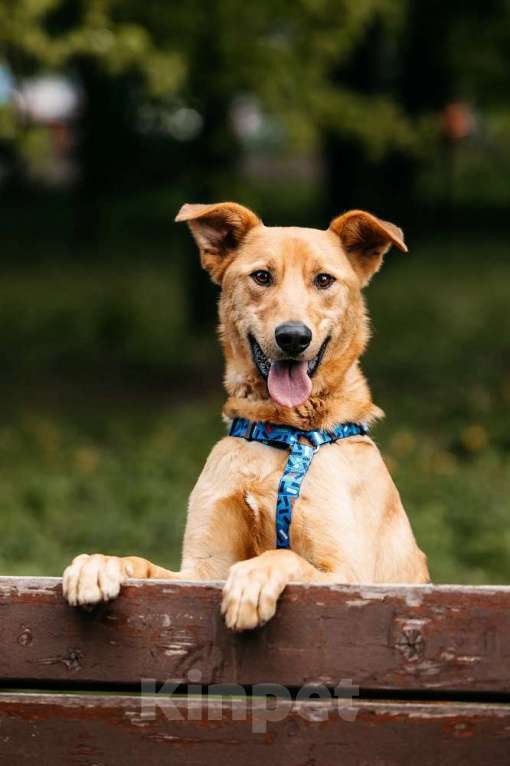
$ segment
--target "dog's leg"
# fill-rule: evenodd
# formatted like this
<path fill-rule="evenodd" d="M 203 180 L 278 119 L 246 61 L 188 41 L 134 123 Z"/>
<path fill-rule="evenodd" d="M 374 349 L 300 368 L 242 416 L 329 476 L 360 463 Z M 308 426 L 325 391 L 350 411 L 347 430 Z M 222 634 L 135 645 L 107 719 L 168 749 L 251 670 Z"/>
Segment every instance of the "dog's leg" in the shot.
<path fill-rule="evenodd" d="M 82 554 L 76 557 L 63 573 L 63 595 L 72 606 L 91 605 L 117 597 L 123 584 L 130 578 L 156 578 L 180 580 L 225 580 L 232 563 L 246 557 L 243 540 L 248 538 L 248 530 L 241 508 L 235 499 L 224 498 L 208 506 L 205 500 L 201 500 L 199 492 L 195 491 L 190 506 L 183 547 L 181 571 L 172 571 L 156 565 L 145 559 L 135 556 L 122 557 L 99 554 Z M 197 508 L 196 496 L 200 501 Z"/>
<path fill-rule="evenodd" d="M 333 583 L 331 582 L 345 583 L 352 582 L 354 578 L 349 573 L 336 568 L 330 572 L 322 572 L 291 550 L 278 549 L 265 552 L 259 556 L 234 564 L 230 569 L 229 575 L 223 591 L 222 611 L 228 628 L 239 631 L 254 628 L 267 622 L 275 613 L 278 598 L 286 586 L 292 581 Z"/>

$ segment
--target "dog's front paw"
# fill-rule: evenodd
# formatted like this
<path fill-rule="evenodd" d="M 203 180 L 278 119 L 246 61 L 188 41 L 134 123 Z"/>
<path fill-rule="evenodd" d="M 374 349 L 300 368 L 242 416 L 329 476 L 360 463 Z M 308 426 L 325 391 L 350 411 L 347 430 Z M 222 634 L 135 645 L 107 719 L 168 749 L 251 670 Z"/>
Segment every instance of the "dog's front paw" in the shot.
<path fill-rule="evenodd" d="M 83 605 L 92 605 L 115 598 L 119 594 L 120 588 L 132 573 L 130 563 L 117 556 L 108 556 L 100 554 L 89 555 L 81 554 L 74 559 L 64 572 L 63 577 L 63 595 L 71 606 Z"/>
<path fill-rule="evenodd" d="M 252 629 L 264 624 L 274 616 L 278 598 L 286 584 L 277 571 L 267 563 L 262 563 L 258 557 L 250 560 L 239 562 L 231 567 L 228 579 L 223 590 L 222 611 L 228 628 L 238 631 Z"/>

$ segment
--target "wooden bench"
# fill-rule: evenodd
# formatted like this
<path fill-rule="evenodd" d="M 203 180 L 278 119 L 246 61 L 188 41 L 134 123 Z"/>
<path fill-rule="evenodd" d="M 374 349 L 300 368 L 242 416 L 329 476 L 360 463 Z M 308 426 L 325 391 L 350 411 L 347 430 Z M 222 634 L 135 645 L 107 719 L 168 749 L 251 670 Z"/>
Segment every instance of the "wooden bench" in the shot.
<path fill-rule="evenodd" d="M 90 611 L 72 609 L 63 602 L 59 579 L 27 578 L 0 578 L 0 765 L 5 766 L 45 765 L 90 766 L 185 764 L 214 766 L 218 764 L 341 764 L 345 766 L 510 764 L 510 587 L 353 587 L 291 586 L 284 592 L 275 619 L 261 630 L 237 635 L 226 630 L 219 612 L 221 585 L 137 580 L 124 589 L 119 599 Z"/>

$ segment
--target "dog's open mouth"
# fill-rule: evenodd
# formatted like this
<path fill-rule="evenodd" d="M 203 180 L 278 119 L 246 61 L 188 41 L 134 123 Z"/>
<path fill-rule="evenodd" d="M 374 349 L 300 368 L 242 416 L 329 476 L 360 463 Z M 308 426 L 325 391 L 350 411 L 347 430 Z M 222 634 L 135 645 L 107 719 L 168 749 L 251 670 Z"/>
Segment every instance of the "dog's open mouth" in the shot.
<path fill-rule="evenodd" d="M 312 360 L 306 361 L 287 359 L 271 361 L 264 353 L 255 338 L 250 333 L 249 341 L 254 361 L 257 368 L 262 377 L 266 380 L 269 394 L 271 399 L 282 406 L 293 407 L 301 405 L 308 400 L 312 391 L 312 378 L 320 364 L 329 341 L 329 337 L 324 341 L 318 353 Z"/>

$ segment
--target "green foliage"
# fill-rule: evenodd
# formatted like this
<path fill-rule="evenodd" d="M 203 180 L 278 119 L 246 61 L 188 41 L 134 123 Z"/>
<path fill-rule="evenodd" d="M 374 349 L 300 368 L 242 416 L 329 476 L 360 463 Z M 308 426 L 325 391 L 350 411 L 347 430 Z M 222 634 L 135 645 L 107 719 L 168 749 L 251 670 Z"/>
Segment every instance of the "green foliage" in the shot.
<path fill-rule="evenodd" d="M 508 111 L 507 94 L 510 83 L 510 73 L 507 63 L 506 52 L 510 43 L 510 5 L 507 0 L 492 0 L 488 3 L 481 0 L 470 0 L 463 8 L 463 13 L 454 13 L 455 21 L 451 26 L 447 49 L 449 64 L 456 81 L 459 93 L 483 107 L 505 106 Z"/>
<path fill-rule="evenodd" d="M 181 355 L 179 340 L 184 329 L 186 304 L 176 278 L 176 268 L 172 265 L 159 268 L 134 264 L 124 266 L 98 265 L 93 269 L 80 265 L 61 266 L 55 264 L 46 266 L 43 279 L 39 272 L 11 272 L 0 286 L 0 346 L 2 350 L 4 373 L 31 373 L 66 368 L 91 368 L 96 364 L 112 370 L 119 366 L 148 370 L 178 363 Z"/>
<path fill-rule="evenodd" d="M 130 72 L 142 75 L 144 86 L 138 94 L 144 100 L 155 99 L 199 105 L 211 98 L 226 105 L 237 95 L 254 94 L 270 115 L 276 115 L 286 129 L 287 146 L 301 148 L 319 142 L 323 129 L 336 131 L 339 135 L 359 141 L 376 160 L 394 148 L 422 158 L 431 142 L 437 144 L 438 125 L 432 130 L 433 121 L 428 101 L 411 115 L 398 88 L 406 66 L 405 50 L 408 38 L 420 40 L 412 26 L 417 23 L 413 15 L 424 3 L 395 0 L 264 0 L 254 3 L 241 3 L 237 0 L 190 0 L 181 4 L 144 0 L 0 0 L 0 52 L 17 77 L 43 70 L 73 70 L 78 60 L 89 59 L 98 63 L 107 77 L 115 78 Z M 506 56 L 509 40 L 509 5 L 503 0 L 487 3 L 471 0 L 458 12 L 452 8 L 443 14 L 440 38 L 442 76 L 452 83 L 450 98 L 467 98 L 470 102 L 507 111 L 505 94 L 509 83 Z M 351 65 L 368 33 L 375 28 L 381 31 L 377 56 L 376 71 L 363 86 L 352 77 Z M 12 138 L 12 125 L 0 116 L 0 135 Z M 436 2 L 428 12 L 433 15 L 442 6 Z"/>
<path fill-rule="evenodd" d="M 93 406 L 70 404 L 59 409 L 59 413 L 41 411 L 23 403 L 13 420 L 4 415 L 0 436 L 0 452 L 4 475 L 0 491 L 3 536 L 0 546 L 0 571 L 13 573 L 56 574 L 77 551 L 102 549 L 124 554 L 134 551 L 173 566 L 178 565 L 187 499 L 200 465 L 206 458 L 210 440 L 221 433 L 222 427 L 217 414 L 219 403 L 156 408 L 150 399 L 142 405 L 128 404 L 123 407 L 111 402 L 106 407 L 98 401 Z"/>
<path fill-rule="evenodd" d="M 438 581 L 507 582 L 510 538 L 505 520 L 509 514 L 510 466 L 510 442 L 508 438 L 508 407 L 510 400 L 510 339 L 504 331 L 509 270 L 505 244 L 492 241 L 459 241 L 447 239 L 411 249 L 410 257 L 393 259 L 367 290 L 375 334 L 364 364 L 377 402 L 383 407 L 388 418 L 375 430 L 421 544 L 429 556 L 433 578 Z"/>
<path fill-rule="evenodd" d="M 225 110 L 237 95 L 253 94 L 267 112 L 285 126 L 287 148 L 296 149 L 319 144 L 324 129 L 360 143 L 375 160 L 396 149 L 423 159 L 431 145 L 437 146 L 439 127 L 431 109 L 425 92 L 423 104 L 410 110 L 401 87 L 407 65 L 406 48 L 408 39 L 421 41 L 413 25 L 419 24 L 424 3 L 395 0 L 265 0 L 243 4 L 236 0 L 190 0 L 181 4 L 143 0 L 0 0 L 0 51 L 16 76 L 47 70 L 74 70 L 78 61 L 94 60 L 112 80 L 127 73 L 139 73 L 143 83 L 136 94 L 140 101 L 161 100 L 163 104 L 185 103 L 200 108 L 207 102 Z M 470 0 L 459 13 L 452 8 L 443 14 L 438 42 L 439 76 L 452 83 L 449 98 L 465 98 L 475 104 L 507 111 L 505 94 L 509 86 L 506 56 L 509 40 L 509 5 L 503 0 L 484 4 Z M 357 55 L 366 57 L 376 48 L 370 74 L 359 80 L 351 71 Z M 374 45 L 360 51 L 360 45 L 375 28 L 380 33 Z M 12 138 L 12 125 L 0 116 L 0 135 Z M 434 16 L 442 4 L 432 4 L 428 12 Z M 218 136 L 212 135 L 210 141 L 219 142 Z M 478 34 L 481 23 L 485 34 Z"/>
<path fill-rule="evenodd" d="M 88 57 L 98 60 L 109 74 L 115 75 L 131 69 L 139 69 L 145 74 L 149 85 L 157 92 L 174 91 L 183 75 L 183 62 L 176 51 L 164 51 L 155 45 L 149 30 L 137 21 L 136 16 L 119 19 L 117 14 L 120 3 L 116 0 L 89 0 L 75 4 L 64 0 L 3 0 L 0 4 L 0 49 L 4 50 L 5 57 L 17 75 L 42 68 L 61 69 L 79 57 Z"/>
<path fill-rule="evenodd" d="M 96 60 L 111 78 L 130 71 L 143 74 L 147 97 L 179 98 L 192 103 L 212 96 L 230 101 L 238 94 L 254 94 L 270 114 L 277 115 L 286 127 L 288 140 L 295 148 L 318 141 L 321 127 L 331 127 L 363 141 L 375 155 L 395 146 L 409 147 L 416 131 L 390 93 L 381 95 L 374 101 L 357 92 L 347 81 L 343 85 L 332 81 L 332 72 L 346 65 L 357 43 L 371 24 L 380 23 L 394 42 L 404 17 L 405 6 L 397 0 L 311 0 L 241 3 L 236 0 L 215 0 L 210 3 L 194 0 L 179 5 L 135 0 L 90 0 L 76 4 L 65 0 L 0 0 L 0 48 L 16 76 L 43 69 L 72 69 L 74 61 L 85 58 Z"/>
<path fill-rule="evenodd" d="M 506 208 L 510 203 L 510 185 L 508 181 L 510 174 L 510 113 L 503 108 L 492 111 L 484 116 L 484 121 L 477 139 L 464 142 L 452 149 L 443 145 L 442 150 L 435 152 L 429 152 L 427 163 L 424 163 L 417 191 L 419 198 L 427 202 L 442 205 L 454 205 L 474 210 L 493 207 Z M 423 157 L 430 147 L 424 147 Z"/>
<path fill-rule="evenodd" d="M 331 127 L 349 136 L 353 135 L 372 148 L 375 142 L 386 147 L 400 144 L 401 135 L 412 128 L 390 94 L 380 96 L 377 102 L 364 98 L 347 80 L 342 85 L 331 77 L 334 72 L 348 65 L 352 53 L 369 26 L 375 23 L 383 24 L 389 38 L 395 39 L 403 17 L 404 5 L 394 0 L 366 0 L 354 3 L 349 0 L 305 0 L 238 4 L 235 0 L 225 0 L 217 4 L 220 55 L 222 59 L 223 86 L 226 92 L 244 91 L 256 94 L 269 112 L 282 118 L 288 130 L 288 136 L 294 145 L 306 145 L 318 140 L 321 128 Z M 391 113 L 391 124 L 384 118 Z"/>

